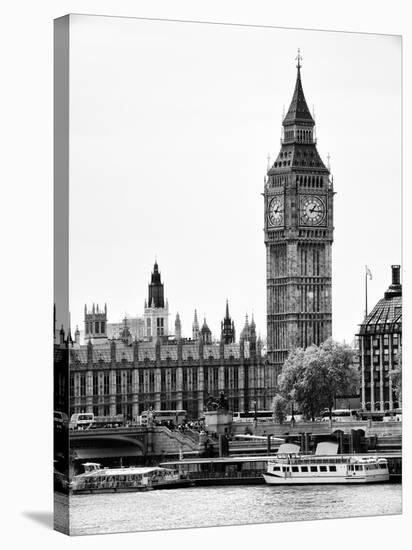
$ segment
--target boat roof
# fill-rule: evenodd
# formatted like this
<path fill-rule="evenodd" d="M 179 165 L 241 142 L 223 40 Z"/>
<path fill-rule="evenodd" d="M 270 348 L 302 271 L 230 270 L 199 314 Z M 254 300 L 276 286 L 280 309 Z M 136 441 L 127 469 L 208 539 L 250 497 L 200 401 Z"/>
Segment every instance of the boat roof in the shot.
<path fill-rule="evenodd" d="M 300 452 L 300 446 L 296 444 L 290 443 L 285 443 L 281 445 L 280 445 L 277 451 L 279 455 L 284 454 L 296 454 Z"/>
<path fill-rule="evenodd" d="M 128 467 L 124 468 L 103 468 L 82 473 L 74 477 L 90 477 L 96 475 L 109 475 L 113 476 L 122 475 L 141 475 L 157 471 L 167 471 L 167 468 L 159 467 Z M 87 463 L 83 465 L 91 464 L 93 465 L 97 463 L 95 463 Z"/>
<path fill-rule="evenodd" d="M 318 443 L 316 448 L 315 455 L 323 455 L 321 456 L 330 455 L 337 455 L 338 451 L 339 444 L 336 442 L 324 441 L 326 442 L 320 442 Z"/>

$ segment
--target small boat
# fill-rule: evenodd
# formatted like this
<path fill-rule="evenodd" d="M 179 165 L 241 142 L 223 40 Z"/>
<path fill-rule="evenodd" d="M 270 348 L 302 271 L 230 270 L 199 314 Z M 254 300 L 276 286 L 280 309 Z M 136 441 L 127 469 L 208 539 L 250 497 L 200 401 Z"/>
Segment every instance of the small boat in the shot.
<path fill-rule="evenodd" d="M 274 485 L 319 484 L 352 484 L 386 482 L 390 480 L 387 459 L 373 456 L 337 455 L 338 444 L 334 443 L 325 442 L 319 443 L 314 455 L 299 454 L 300 446 L 289 444 L 281 445 L 277 454 L 272 460 L 268 461 L 267 471 L 263 475 L 266 483 Z"/>
<path fill-rule="evenodd" d="M 83 463 L 84 473 L 74 476 L 70 486 L 71 492 L 75 494 L 86 493 L 131 492 L 158 489 L 183 487 L 192 486 L 193 482 L 174 469 L 158 467 L 138 467 L 116 468 L 104 468 L 100 463 Z"/>

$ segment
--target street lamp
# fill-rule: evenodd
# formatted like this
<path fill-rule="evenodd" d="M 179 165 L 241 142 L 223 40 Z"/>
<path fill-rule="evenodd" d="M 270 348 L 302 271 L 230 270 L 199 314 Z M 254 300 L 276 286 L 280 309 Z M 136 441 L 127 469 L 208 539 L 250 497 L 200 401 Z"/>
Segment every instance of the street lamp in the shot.
<path fill-rule="evenodd" d="M 257 401 L 255 400 L 251 402 L 253 403 L 252 404 L 254 412 L 254 426 L 256 429 L 257 425 Z"/>

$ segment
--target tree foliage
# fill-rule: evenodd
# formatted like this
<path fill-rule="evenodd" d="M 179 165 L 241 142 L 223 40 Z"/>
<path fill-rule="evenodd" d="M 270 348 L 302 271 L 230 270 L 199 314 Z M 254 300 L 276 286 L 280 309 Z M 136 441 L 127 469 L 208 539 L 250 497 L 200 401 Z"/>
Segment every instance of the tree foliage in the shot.
<path fill-rule="evenodd" d="M 285 362 L 278 381 L 280 394 L 287 399 L 292 400 L 297 404 L 302 414 L 312 419 L 319 415 L 322 409 L 328 408 L 331 413 L 336 397 L 353 394 L 359 389 L 359 375 L 358 370 L 353 364 L 355 352 L 349 345 L 336 342 L 329 338 L 319 346 L 313 345 L 304 350 L 299 348 L 291 352 Z"/>
<path fill-rule="evenodd" d="M 273 412 L 274 420 L 280 424 L 282 424 L 286 418 L 288 405 L 288 400 L 278 393 L 274 398 L 272 402 L 272 408 Z"/>

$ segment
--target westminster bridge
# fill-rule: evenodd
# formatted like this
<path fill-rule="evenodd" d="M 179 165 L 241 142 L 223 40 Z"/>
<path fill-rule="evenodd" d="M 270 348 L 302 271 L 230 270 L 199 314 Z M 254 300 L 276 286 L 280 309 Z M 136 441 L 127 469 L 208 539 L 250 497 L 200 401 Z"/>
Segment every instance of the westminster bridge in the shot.
<path fill-rule="evenodd" d="M 243 422 L 233 422 L 227 431 L 232 435 L 238 435 L 229 444 L 229 454 L 252 453 L 261 453 L 271 448 L 271 436 L 282 438 L 288 441 L 294 441 L 300 444 L 302 451 L 310 451 L 318 440 L 332 438 L 339 442 L 342 452 L 357 452 L 365 450 L 392 451 L 400 452 L 401 446 L 402 423 L 398 421 L 386 422 L 365 420 L 367 421 L 333 422 L 287 422 L 280 424 L 262 420 L 257 423 Z M 79 463 L 86 460 L 101 460 L 117 462 L 120 458 L 126 464 L 180 456 L 200 456 L 207 452 L 214 454 L 219 453 L 219 442 L 217 437 L 208 436 L 187 428 L 183 433 L 178 430 L 171 430 L 164 426 L 145 427 L 141 426 L 128 427 L 108 428 L 70 431 L 70 443 L 73 459 Z M 253 435 L 249 440 L 241 441 L 239 437 L 248 434 Z M 252 439 L 256 435 L 260 439 Z"/>
<path fill-rule="evenodd" d="M 132 427 L 102 428 L 83 430 L 70 430 L 70 444 L 73 460 L 81 461 L 95 459 L 113 459 L 121 457 L 126 462 L 131 463 L 157 457 L 198 455 L 204 451 L 205 443 L 199 433 L 192 430 L 185 430 L 184 434 L 177 430 L 170 430 L 164 426 L 145 427 L 136 426 Z"/>

